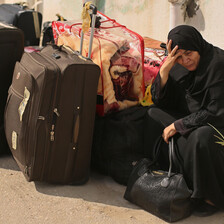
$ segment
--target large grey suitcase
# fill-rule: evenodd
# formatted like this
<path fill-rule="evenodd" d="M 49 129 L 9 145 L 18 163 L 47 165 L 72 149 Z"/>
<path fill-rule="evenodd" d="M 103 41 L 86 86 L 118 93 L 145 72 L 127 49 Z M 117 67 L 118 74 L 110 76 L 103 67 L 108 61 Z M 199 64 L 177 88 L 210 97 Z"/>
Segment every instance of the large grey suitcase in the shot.
<path fill-rule="evenodd" d="M 89 59 L 80 56 L 80 54 L 62 46 L 48 45 L 39 53 L 35 52 L 23 54 L 21 61 L 17 63 L 14 72 L 12 84 L 9 90 L 8 100 L 5 112 L 5 130 L 7 139 L 12 153 L 20 168 L 25 175 L 28 181 L 34 180 L 65 184 L 80 184 L 84 183 L 88 180 L 90 164 L 93 129 L 95 117 L 97 88 L 100 74 L 100 68 Z"/>

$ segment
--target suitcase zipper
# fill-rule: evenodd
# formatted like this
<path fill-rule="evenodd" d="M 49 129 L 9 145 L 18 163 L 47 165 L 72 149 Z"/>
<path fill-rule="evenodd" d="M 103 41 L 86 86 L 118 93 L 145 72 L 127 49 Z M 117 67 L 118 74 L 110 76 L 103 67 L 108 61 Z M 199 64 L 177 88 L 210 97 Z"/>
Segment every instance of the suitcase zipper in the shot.
<path fill-rule="evenodd" d="M 57 98 L 60 98 L 58 97 L 57 96 L 59 87 L 60 71 L 60 70 L 56 63 L 55 63 L 49 58 L 45 55 L 38 53 L 40 52 L 35 52 L 39 57 L 46 61 L 54 67 L 55 69 L 54 73 L 56 77 L 56 80 L 54 92 L 52 98 L 52 108 L 49 110 L 53 112 L 54 113 L 50 113 L 49 115 L 50 130 L 48 125 L 48 130 L 47 130 L 50 136 L 49 141 L 48 140 L 45 144 L 49 145 L 49 146 L 50 147 L 45 147 L 49 150 L 45 150 L 45 154 L 43 160 L 43 164 L 41 178 L 43 181 L 45 178 L 44 172 L 48 156 L 49 153 L 52 147 L 52 144 L 48 144 L 51 142 L 54 142 L 55 138 L 55 129 L 57 117 L 60 116 L 60 115 L 57 108 L 54 106 L 57 105 Z M 40 115 L 39 114 L 38 119 L 43 120 L 45 120 L 45 117 Z M 38 63 L 45 67 L 46 71 L 47 70 L 47 66 L 45 64 L 40 62 Z"/>
<path fill-rule="evenodd" d="M 38 53 L 40 52 L 35 52 L 38 56 L 44 60 L 48 61 L 48 63 L 49 63 L 54 67 L 56 71 L 54 72 L 56 77 L 55 91 L 54 91 L 52 103 L 52 107 L 51 111 L 54 112 L 50 115 L 49 119 L 50 123 L 51 124 L 49 133 L 50 135 L 50 140 L 51 142 L 55 140 L 55 129 L 57 117 L 59 117 L 59 113 L 57 108 L 56 107 L 57 103 L 59 97 L 57 95 L 59 91 L 58 92 L 59 86 L 58 88 L 59 84 L 60 74 L 60 70 L 58 66 L 51 58 L 44 54 Z M 47 69 L 46 65 L 44 63 L 38 62 L 40 64 L 46 68 L 44 69 Z M 42 117 L 44 116 L 40 116 L 38 117 Z"/>
<path fill-rule="evenodd" d="M 60 115 L 57 108 L 59 98 L 60 88 L 59 84 L 60 74 L 60 69 L 56 63 L 48 56 L 44 54 L 41 54 L 37 52 L 37 54 L 44 58 L 45 59 L 49 62 L 56 68 L 56 72 L 55 72 L 57 79 L 56 81 L 54 94 L 53 99 L 53 106 L 52 111 L 53 111 L 50 134 L 50 140 L 52 143 L 55 139 L 55 128 L 57 119 Z"/>
<path fill-rule="evenodd" d="M 35 146 L 33 153 L 32 157 L 33 159 L 29 161 L 31 162 L 26 161 L 26 164 L 28 164 L 25 169 L 25 173 L 26 172 L 28 177 L 32 179 L 34 174 L 31 171 L 29 174 L 29 168 L 34 167 L 35 167 L 36 160 L 35 162 L 36 154 L 36 148 Z M 32 136 L 32 141 L 30 137 L 30 142 L 31 142 L 35 145 L 36 145 L 36 134 L 37 130 L 35 129 L 36 125 L 32 123 L 34 125 L 31 125 L 31 119 L 29 116 L 28 124 L 30 124 L 30 129 L 34 129 L 35 131 Z M 47 67 L 42 63 L 41 63 L 31 54 L 27 54 L 29 53 L 25 54 L 33 61 L 40 66 L 44 68 L 45 71 L 47 71 Z M 35 115 L 37 115 L 37 120 L 45 120 L 45 117 L 43 116 L 38 116 L 40 112 L 40 105 L 36 108 L 39 108 L 38 111 L 36 111 Z M 44 89 L 45 84 L 45 80 L 44 79 L 43 87 Z M 33 105 L 33 96 L 32 98 L 31 105 Z M 26 142 L 28 148 L 29 142 L 29 141 Z M 21 65 L 24 67 L 25 67 L 22 63 Z M 32 73 L 27 70 L 28 72 L 32 74 Z M 35 91 L 33 88 L 33 92 L 35 92 Z M 27 156 L 28 158 L 31 156 Z M 29 153 L 28 150 L 27 153 Z M 32 87 L 34 88 L 34 86 Z"/>
<path fill-rule="evenodd" d="M 54 141 L 55 137 L 54 139 L 55 127 L 57 117 L 61 116 L 60 115 L 58 112 L 57 108 L 53 108 L 55 109 L 52 111 L 54 111 L 52 124 L 50 134 L 50 140 L 53 141 Z"/>

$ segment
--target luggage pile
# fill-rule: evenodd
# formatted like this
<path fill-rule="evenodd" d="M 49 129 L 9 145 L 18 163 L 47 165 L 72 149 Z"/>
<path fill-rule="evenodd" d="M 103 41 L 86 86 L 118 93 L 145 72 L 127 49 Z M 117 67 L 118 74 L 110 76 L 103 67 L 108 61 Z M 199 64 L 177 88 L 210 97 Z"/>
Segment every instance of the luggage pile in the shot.
<path fill-rule="evenodd" d="M 30 53 L 24 52 L 16 62 L 5 108 L 5 132 L 8 144 L 15 160 L 28 181 L 44 181 L 53 183 L 68 184 L 82 184 L 88 181 L 91 156 L 91 147 L 96 107 L 96 95 L 98 82 L 100 74 L 100 67 L 91 61 L 90 56 L 85 57 L 65 46 L 48 45 L 39 52 L 34 51 Z M 94 23 L 91 30 L 94 32 Z M 88 43 L 92 44 L 92 38 Z M 95 7 L 91 5 L 94 11 Z"/>
<path fill-rule="evenodd" d="M 147 80 L 144 79 L 145 63 L 146 59 L 143 39 L 141 36 L 97 11 L 96 7 L 90 3 L 86 3 L 84 8 L 85 12 L 91 12 L 91 30 L 88 26 L 84 35 L 84 27 L 82 23 L 60 19 L 52 23 L 55 44 L 51 44 L 37 50 L 23 51 L 27 44 L 37 44 L 37 37 L 33 43 L 23 31 L 16 26 L 2 25 L 0 32 L 15 37 L 16 48 L 6 48 L 15 53 L 15 57 L 6 62 L 7 57 L 4 56 L 4 66 L 9 66 L 3 70 L 9 72 L 6 79 L 0 83 L 5 85 L 1 88 L 3 99 L 1 109 L 1 140 L 6 138 L 2 135 L 6 134 L 7 142 L 12 154 L 28 181 L 42 181 L 65 184 L 82 184 L 88 180 L 91 161 L 93 165 L 112 177 L 120 183 L 126 184 L 134 163 L 141 158 L 143 147 L 139 148 L 141 143 L 144 142 L 142 130 L 147 109 L 141 110 L 139 103 L 143 98 Z M 30 16 L 34 19 L 34 11 L 19 5 L 2 4 L 0 8 L 7 8 L 13 11 L 10 22 L 19 25 L 19 21 Z M 114 147 L 100 140 L 113 139 Z M 121 139 L 119 147 L 117 147 L 117 139 Z M 43 17 L 38 13 L 39 23 Z M 6 37 L 2 42 L 7 43 Z"/>
<path fill-rule="evenodd" d="M 35 45 L 33 46 L 39 45 L 40 37 L 41 33 L 42 19 L 42 15 L 40 12 L 36 11 L 33 9 L 29 9 L 27 5 L 25 4 L 1 4 L 0 7 L 0 22 L 1 22 L 12 25 L 22 30 L 24 34 L 24 45 L 26 46 L 30 46 Z"/>
<path fill-rule="evenodd" d="M 15 63 L 20 60 L 24 51 L 24 47 L 32 45 L 39 45 L 41 30 L 42 18 L 42 14 L 38 12 L 33 9 L 29 9 L 25 3 L 20 3 L 16 4 L 0 4 L 0 37 L 1 47 L 0 66 L 1 70 L 0 81 L 0 94 L 1 98 L 0 103 L 0 154 L 10 153 L 10 151 L 6 140 L 4 126 L 4 110 L 6 103 L 8 94 L 8 90 L 10 85 L 12 81 L 12 77 L 14 69 Z"/>

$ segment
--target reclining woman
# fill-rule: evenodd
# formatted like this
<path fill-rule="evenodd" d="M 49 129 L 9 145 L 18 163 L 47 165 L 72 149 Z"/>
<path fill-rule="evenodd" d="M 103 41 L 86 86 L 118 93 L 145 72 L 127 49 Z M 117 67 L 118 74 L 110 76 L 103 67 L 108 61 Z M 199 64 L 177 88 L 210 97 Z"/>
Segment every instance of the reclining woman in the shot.
<path fill-rule="evenodd" d="M 212 214 L 219 208 L 224 208 L 224 146 L 218 143 L 219 139 L 213 135 L 219 135 L 216 131 L 210 124 L 224 134 L 224 51 L 208 43 L 193 26 L 182 25 L 175 28 L 169 32 L 167 45 L 168 55 L 166 60 L 162 66 L 151 88 L 152 98 L 154 105 L 148 109 L 148 117 L 150 133 L 149 145 L 153 146 L 157 138 L 162 135 L 165 142 L 168 143 L 168 139 L 173 136 L 178 147 L 177 154 L 182 163 L 183 168 L 182 172 L 189 187 L 193 191 L 192 198 L 197 205 L 194 214 L 200 216 L 207 216 Z M 162 154 L 159 161 L 162 166 L 166 165 L 168 158 L 168 146 L 162 150 Z M 152 147 L 148 153 L 148 157 L 153 157 Z"/>

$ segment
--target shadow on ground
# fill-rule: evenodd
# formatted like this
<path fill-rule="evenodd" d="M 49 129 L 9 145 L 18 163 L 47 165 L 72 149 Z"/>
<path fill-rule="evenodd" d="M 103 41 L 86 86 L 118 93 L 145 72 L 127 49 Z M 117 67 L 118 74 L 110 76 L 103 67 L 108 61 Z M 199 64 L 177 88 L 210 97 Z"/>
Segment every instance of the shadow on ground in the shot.
<path fill-rule="evenodd" d="M 35 182 L 35 184 L 37 191 L 44 194 L 57 196 L 61 197 L 78 198 L 91 202 L 100 203 L 121 207 L 140 209 L 138 207 L 126 201 L 123 197 L 126 187 L 117 183 L 111 178 L 92 171 L 89 180 L 86 184 L 77 186 L 71 185 L 53 185 L 40 182 Z"/>
<path fill-rule="evenodd" d="M 92 171 L 89 180 L 86 184 L 77 186 L 73 185 L 62 185 L 50 184 L 42 182 L 34 182 L 36 190 L 40 193 L 53 196 L 60 197 L 74 198 L 78 199 L 82 199 L 86 201 L 105 204 L 115 206 L 122 207 L 139 209 L 138 207 L 126 201 L 123 197 L 126 187 L 117 183 L 111 178 L 107 176 L 102 175 L 96 172 Z M 16 162 L 11 155 L 8 155 L 0 157 L 0 168 L 12 170 L 21 172 Z M 25 176 L 23 181 L 26 181 Z"/>
<path fill-rule="evenodd" d="M 13 170 L 17 171 L 21 171 L 20 170 L 16 162 L 13 158 L 11 154 L 7 154 L 5 155 L 1 155 L 0 160 L 0 168 Z"/>
<path fill-rule="evenodd" d="M 134 208 L 138 209 L 138 207 L 133 205 L 124 199 L 123 197 L 126 187 L 118 184 L 109 177 L 98 174 L 99 173 L 91 172 L 89 181 L 86 184 L 77 186 L 59 185 L 52 185 L 40 182 L 35 182 L 35 184 L 37 191 L 44 194 L 62 197 L 79 198 L 90 202 L 101 203 L 109 205 L 121 207 Z"/>

